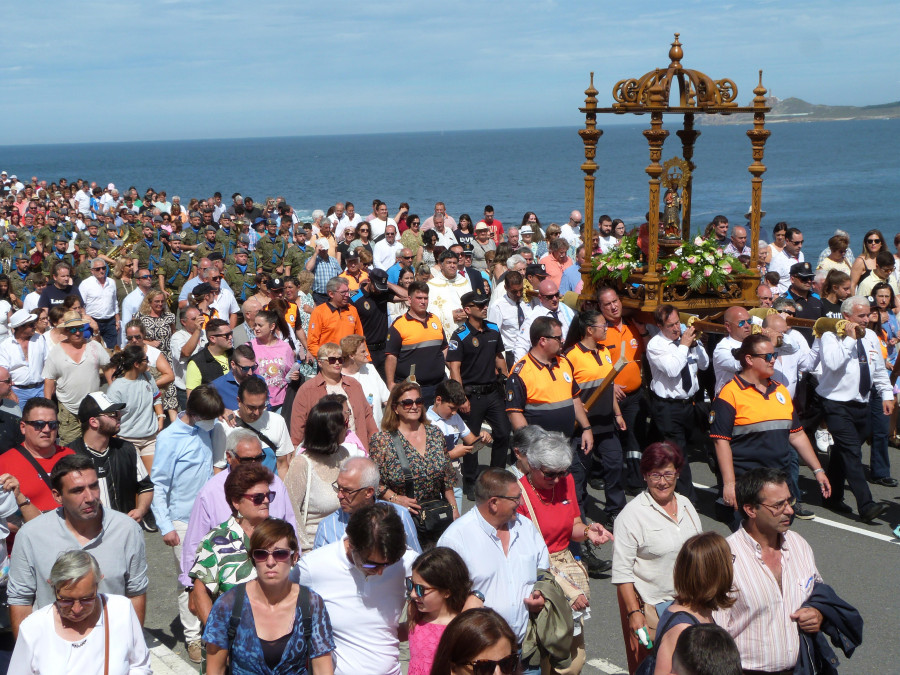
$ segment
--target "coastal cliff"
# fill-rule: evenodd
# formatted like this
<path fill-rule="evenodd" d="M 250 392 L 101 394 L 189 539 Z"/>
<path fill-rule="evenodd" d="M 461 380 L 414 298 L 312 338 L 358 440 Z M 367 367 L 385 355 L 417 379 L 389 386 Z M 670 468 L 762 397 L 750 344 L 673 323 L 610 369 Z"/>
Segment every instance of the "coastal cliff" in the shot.
<path fill-rule="evenodd" d="M 775 97 L 767 97 L 767 104 L 772 110 L 766 117 L 766 123 L 828 121 L 835 121 L 900 118 L 900 101 L 863 107 L 849 106 L 832 106 L 811 104 L 801 99 L 792 97 L 782 100 Z M 719 115 L 698 115 L 698 123 L 705 125 L 748 125 L 752 123 L 752 114 L 742 113 L 725 116 Z"/>

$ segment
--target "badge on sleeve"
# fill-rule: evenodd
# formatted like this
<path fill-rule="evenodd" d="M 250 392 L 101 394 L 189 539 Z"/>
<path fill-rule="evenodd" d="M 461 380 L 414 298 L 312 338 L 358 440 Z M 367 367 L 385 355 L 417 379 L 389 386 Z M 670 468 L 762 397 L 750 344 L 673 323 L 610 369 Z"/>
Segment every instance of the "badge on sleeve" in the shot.
<path fill-rule="evenodd" d="M 455 350 L 458 348 L 458 344 L 457 340 L 452 339 L 448 342 L 448 346 L 449 350 Z"/>
<path fill-rule="evenodd" d="M 709 423 L 712 424 L 714 423 L 715 417 L 715 411 L 711 411 L 709 415 Z"/>
<path fill-rule="evenodd" d="M 435 330 L 439 329 L 438 328 L 437 324 L 434 322 L 431 323 L 431 328 Z"/>
<path fill-rule="evenodd" d="M 507 400 L 511 402 L 513 400 L 514 396 L 514 392 L 511 390 L 510 389 L 507 393 Z"/>

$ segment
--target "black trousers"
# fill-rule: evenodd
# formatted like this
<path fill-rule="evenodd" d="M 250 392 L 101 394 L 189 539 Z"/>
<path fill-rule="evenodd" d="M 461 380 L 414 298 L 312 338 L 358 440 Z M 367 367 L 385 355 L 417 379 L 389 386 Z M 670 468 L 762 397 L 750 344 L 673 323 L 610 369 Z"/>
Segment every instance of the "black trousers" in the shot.
<path fill-rule="evenodd" d="M 626 486 L 630 488 L 642 489 L 645 485 L 640 470 L 640 461 L 642 454 L 642 449 L 636 433 L 636 422 L 643 417 L 644 409 L 642 393 L 640 389 L 619 400 L 619 406 L 627 428 L 624 432 L 619 430 L 618 434 L 624 457 L 624 472 L 623 479 Z"/>
<path fill-rule="evenodd" d="M 506 413 L 503 396 L 498 390 L 485 394 L 472 394 L 468 396 L 470 407 L 469 413 L 461 415 L 469 428 L 476 436 L 480 433 L 482 422 L 487 421 L 491 427 L 493 439 L 490 466 L 497 468 L 505 468 L 508 456 L 511 426 Z M 462 472 L 465 486 L 474 485 L 479 473 L 479 467 L 477 454 L 466 454 L 462 459 Z"/>
<path fill-rule="evenodd" d="M 696 503 L 697 496 L 692 480 L 692 476 L 688 456 L 688 439 L 695 422 L 695 414 L 693 400 L 669 399 L 663 398 L 651 393 L 650 398 L 651 415 L 657 428 L 664 439 L 677 445 L 682 452 L 684 459 L 684 463 L 677 482 L 677 491 L 689 499 L 692 503 Z"/>
<path fill-rule="evenodd" d="M 606 502 L 604 510 L 608 515 L 615 516 L 623 509 L 626 503 L 626 497 L 622 480 L 623 467 L 622 460 L 622 448 L 617 433 L 613 431 L 602 433 L 594 432 L 594 445 L 591 453 L 585 455 L 581 449 L 581 436 L 577 434 L 573 442 L 573 461 L 570 468 L 575 484 L 576 496 L 581 512 L 582 518 L 586 518 L 586 487 L 594 466 L 599 465 L 605 484 L 605 494 Z"/>
<path fill-rule="evenodd" d="M 870 433 L 870 417 L 867 403 L 839 402 L 823 399 L 822 403 L 828 427 L 834 441 L 826 474 L 830 482 L 832 491 L 830 501 L 839 502 L 843 500 L 845 491 L 844 482 L 847 481 L 857 502 L 857 508 L 860 512 L 875 502 L 865 479 L 863 467 L 861 446 L 863 441 Z"/>
<path fill-rule="evenodd" d="M 369 350 L 369 354 L 372 360 L 372 365 L 383 379 L 386 379 L 384 366 L 386 358 L 384 347 L 382 349 L 375 351 Z"/>

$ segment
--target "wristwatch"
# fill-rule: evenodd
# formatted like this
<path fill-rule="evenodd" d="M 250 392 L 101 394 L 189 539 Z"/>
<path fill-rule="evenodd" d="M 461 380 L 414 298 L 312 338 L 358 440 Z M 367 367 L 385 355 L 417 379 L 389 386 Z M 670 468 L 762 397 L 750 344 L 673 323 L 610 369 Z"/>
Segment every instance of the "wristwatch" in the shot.
<path fill-rule="evenodd" d="M 479 599 L 479 600 L 483 602 L 485 601 L 485 597 L 484 596 L 480 591 L 476 590 L 472 590 L 469 595 L 472 595 Z"/>
<path fill-rule="evenodd" d="M 17 506 L 21 509 L 21 508 L 30 504 L 31 504 L 31 500 L 27 497 L 25 497 L 24 501 L 20 503 L 17 502 Z"/>

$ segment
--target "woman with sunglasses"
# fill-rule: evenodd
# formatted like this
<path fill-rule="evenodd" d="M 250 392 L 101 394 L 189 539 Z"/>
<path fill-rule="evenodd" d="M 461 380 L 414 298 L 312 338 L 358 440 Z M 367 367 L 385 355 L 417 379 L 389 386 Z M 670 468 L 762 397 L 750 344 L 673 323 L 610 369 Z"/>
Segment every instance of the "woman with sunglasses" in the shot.
<path fill-rule="evenodd" d="M 112 369 L 112 381 L 108 388 L 107 397 L 114 403 L 123 403 L 127 406 L 122 410 L 119 437 L 134 444 L 149 473 L 152 467 L 157 434 L 164 428 L 164 416 L 160 391 L 149 373 L 150 361 L 142 346 L 130 343 L 126 348 L 112 355 L 110 362 Z"/>
<path fill-rule="evenodd" d="M 348 251 L 355 251 L 360 248 L 367 250 L 370 254 L 372 253 L 371 232 L 371 228 L 368 222 L 362 222 L 356 226 L 355 234 L 356 236 L 348 248 Z"/>
<path fill-rule="evenodd" d="M 143 341 L 146 346 L 158 349 L 161 354 L 167 360 L 169 368 L 172 369 L 172 359 L 170 345 L 170 340 L 175 328 L 176 320 L 175 315 L 169 310 L 165 293 L 158 289 L 152 289 L 145 295 L 137 316 L 144 328 L 143 335 Z M 178 401 L 173 377 L 172 381 L 159 389 L 163 392 L 162 401 L 164 410 L 171 422 L 175 420 L 178 410 Z M 152 365 L 157 365 L 153 360 Z"/>
<path fill-rule="evenodd" d="M 257 374 L 265 380 L 269 388 L 269 407 L 272 412 L 280 413 L 285 397 L 289 381 L 297 381 L 300 377 L 299 369 L 295 365 L 296 358 L 290 344 L 276 335 L 276 328 L 289 335 L 290 330 L 283 318 L 276 311 L 259 310 L 254 320 L 254 329 L 256 337 L 250 341 L 259 365 Z"/>
<path fill-rule="evenodd" d="M 448 624 L 461 613 L 471 598 L 472 584 L 467 566 L 455 550 L 444 547 L 437 547 L 419 556 L 413 563 L 411 575 L 406 578 L 406 589 L 409 597 L 406 629 L 410 652 L 408 675 L 429 675 L 440 639 Z M 401 642 L 404 637 L 401 625 Z"/>
<path fill-rule="evenodd" d="M 575 559 L 570 547 L 574 543 L 587 541 L 598 547 L 614 538 L 600 523 L 584 524 L 577 497 L 575 481 L 570 470 L 573 465 L 573 452 L 570 442 L 559 432 L 549 432 L 519 449 L 524 452 L 524 474 L 519 480 L 522 490 L 522 499 L 518 506 L 519 513 L 530 519 L 544 539 L 550 554 L 551 565 L 565 573 L 560 583 L 571 606 L 575 625 L 571 649 L 571 667 L 566 673 L 579 673 L 585 662 L 583 615 L 590 604 L 589 599 L 590 592 L 588 574 L 583 564 Z"/>
<path fill-rule="evenodd" d="M 515 633 L 498 613 L 488 608 L 477 608 L 463 612 L 450 622 L 442 636 L 435 655 L 431 675 L 497 675 L 517 675 L 522 672 Z"/>
<path fill-rule="evenodd" d="M 372 435 L 369 447 L 370 456 L 379 468 L 381 479 L 379 490 L 380 498 L 406 507 L 417 523 L 422 502 L 444 500 L 451 505 L 454 520 L 460 516 L 452 489 L 456 486 L 456 473 L 445 452 L 445 440 L 440 430 L 429 422 L 426 415 L 427 409 L 418 384 L 407 380 L 395 385 L 388 399 L 381 425 L 382 430 Z M 394 444 L 403 447 L 412 475 L 413 495 L 406 493 L 406 477 Z M 434 545 L 442 532 L 425 532 L 420 526 L 419 537 L 424 551 Z"/>
<path fill-rule="evenodd" d="M 771 379 L 774 372 L 775 348 L 770 338 L 762 334 L 746 336 L 739 349 L 732 350 L 734 357 L 740 365 L 741 370 L 723 386 L 712 406 L 710 435 L 714 442 L 717 460 L 723 483 L 723 500 L 726 506 L 736 509 L 735 482 L 737 477 L 754 468 L 775 468 L 790 473 L 791 446 L 814 473 L 823 498 L 829 498 L 831 491 L 830 484 L 802 427 L 798 421 L 790 395 L 785 386 Z M 734 529 L 739 525 L 739 513 L 735 511 Z M 763 428 L 755 428 L 764 422 Z"/>
<path fill-rule="evenodd" d="M 422 245 L 422 240 L 420 227 L 421 225 L 420 217 L 415 214 L 410 214 L 406 218 L 407 227 L 403 232 L 399 240 L 402 246 L 411 250 L 415 257 Z"/>
<path fill-rule="evenodd" d="M 239 583 L 243 583 L 256 577 L 256 570 L 249 557 L 250 539 L 257 527 L 269 517 L 270 504 L 276 493 L 272 491 L 273 473 L 259 462 L 240 464 L 230 470 L 224 484 L 224 496 L 231 509 L 232 516 L 209 532 L 198 545 L 194 564 L 189 573 L 193 583 L 191 594 L 191 611 L 205 624 L 216 599 Z"/>
<path fill-rule="evenodd" d="M 876 255 L 881 251 L 888 251 L 886 241 L 880 230 L 876 229 L 867 231 L 863 238 L 863 253 L 857 257 L 852 266 L 850 275 L 852 287 L 856 289 L 861 281 L 868 276 L 873 274 L 877 266 Z"/>
<path fill-rule="evenodd" d="M 223 675 L 228 672 L 238 675 L 273 675 L 277 673 L 333 675 L 334 671 L 332 655 L 335 645 L 328 614 L 323 599 L 315 592 L 290 580 L 291 569 L 299 558 L 298 540 L 292 527 L 282 519 L 269 518 L 258 525 L 249 539 L 250 557 L 257 577 L 221 595 L 212 608 L 203 635 L 207 653 L 206 675 Z M 229 639 L 229 625 L 233 616 L 239 620 L 233 639 Z M 308 628 L 310 640 L 304 638 Z"/>
<path fill-rule="evenodd" d="M 670 442 L 652 443 L 642 453 L 640 467 L 647 489 L 626 505 L 616 519 L 616 536 L 613 553 L 612 582 L 616 587 L 622 629 L 629 672 L 633 673 L 647 653 L 639 641 L 635 631 L 645 627 L 653 640 L 659 616 L 674 599 L 673 568 L 676 557 L 683 543 L 690 537 L 703 531 L 700 519 L 689 499 L 676 492 L 676 483 L 684 464 L 684 458 L 679 448 Z"/>
<path fill-rule="evenodd" d="M 52 567 L 48 581 L 54 590 L 56 601 L 36 610 L 21 623 L 8 672 L 39 675 L 56 675 L 67 673 L 82 675 L 147 675 L 151 674 L 150 659 L 140 622 L 128 597 L 98 593 L 98 587 L 102 574 L 96 559 L 88 551 L 72 550 L 61 553 Z"/>

